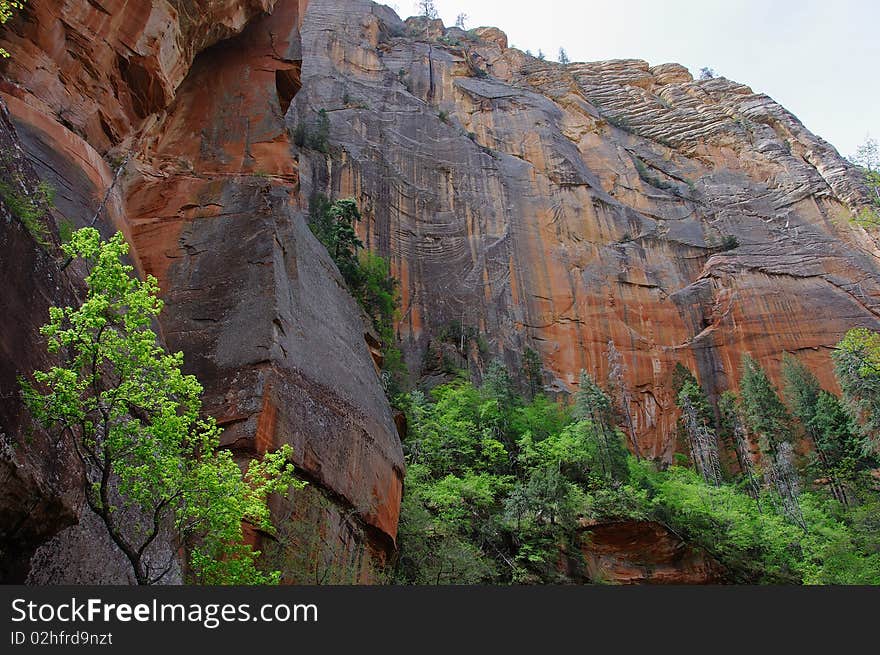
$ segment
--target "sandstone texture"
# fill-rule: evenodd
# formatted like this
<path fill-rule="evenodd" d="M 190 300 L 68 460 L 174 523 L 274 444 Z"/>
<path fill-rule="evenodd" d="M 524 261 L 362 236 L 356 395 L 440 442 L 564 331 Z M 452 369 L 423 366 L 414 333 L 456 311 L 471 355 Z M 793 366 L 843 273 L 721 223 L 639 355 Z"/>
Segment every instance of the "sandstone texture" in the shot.
<path fill-rule="evenodd" d="M 677 360 L 693 369 L 712 396 L 736 386 L 741 355 L 750 352 L 778 379 L 782 351 L 795 352 L 832 388 L 829 350 L 850 327 L 878 328 L 878 251 L 874 238 L 849 220 L 869 199 L 857 170 L 771 98 L 724 78 L 696 81 L 682 66 L 627 60 L 562 65 L 538 60 L 508 47 L 503 33 L 486 27 L 466 33 L 411 19 L 404 24 L 386 8 L 361 0 L 344 4 L 312 0 L 303 27 L 302 87 L 287 120 L 313 124 L 322 109 L 330 119 L 330 155 L 306 151 L 299 157 L 303 194 L 354 195 L 365 209 L 364 241 L 392 259 L 404 293 L 399 332 L 413 370 L 420 368 L 429 341 L 454 320 L 481 333 L 494 353 L 516 367 L 527 346 L 541 354 L 549 390 L 574 391 L 581 368 L 604 380 L 610 339 L 622 355 L 636 435 L 647 457 L 671 460 L 676 409 L 669 384 Z M 473 361 L 472 373 L 486 363 Z"/>
<path fill-rule="evenodd" d="M 620 521 L 614 522 L 598 523 L 585 527 L 582 533 L 582 551 L 585 563 L 585 577 L 592 582 L 612 584 L 721 584 L 726 581 L 726 571 L 719 563 L 705 553 L 689 545 L 666 527 L 652 521 Z"/>

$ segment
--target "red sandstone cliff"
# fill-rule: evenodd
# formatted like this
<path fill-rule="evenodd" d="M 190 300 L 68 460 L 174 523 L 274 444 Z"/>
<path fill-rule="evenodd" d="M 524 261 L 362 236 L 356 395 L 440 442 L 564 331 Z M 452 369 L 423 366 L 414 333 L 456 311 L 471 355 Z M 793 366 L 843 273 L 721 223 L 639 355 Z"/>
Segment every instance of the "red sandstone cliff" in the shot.
<path fill-rule="evenodd" d="M 636 431 L 647 455 L 671 460 L 676 412 L 669 382 L 675 361 L 689 366 L 712 395 L 736 386 L 741 355 L 749 352 L 778 377 L 782 351 L 794 351 L 832 388 L 829 349 L 852 327 L 880 328 L 880 253 L 873 238 L 849 219 L 869 198 L 860 174 L 831 147 L 770 98 L 722 77 L 698 82 L 680 65 L 627 60 L 562 65 L 538 60 L 510 48 L 500 30 L 480 28 L 469 33 L 412 18 L 404 25 L 390 12 L 365 0 L 340 5 L 328 0 L 312 0 L 303 29 L 302 91 L 296 97 L 287 121 L 308 121 L 322 108 L 330 118 L 332 157 L 306 152 L 299 158 L 303 190 L 357 196 L 368 216 L 365 240 L 392 259 L 403 286 L 403 316 L 398 330 L 413 367 L 419 367 L 428 341 L 452 320 L 477 329 L 512 366 L 529 346 L 542 356 L 550 389 L 574 390 L 582 367 L 602 379 L 608 374 L 607 345 L 612 338 L 623 357 Z M 731 235 L 742 245 L 727 252 L 719 246 Z"/>
<path fill-rule="evenodd" d="M 169 349 L 185 351 L 185 365 L 206 387 L 205 407 L 224 428 L 224 443 L 245 458 L 289 442 L 310 485 L 290 501 L 279 499 L 273 509 L 279 530 L 276 538 L 255 537 L 272 564 L 282 569 L 288 582 L 368 580 L 394 547 L 403 475 L 402 453 L 394 422 L 365 341 L 359 311 L 326 253 L 308 231 L 298 193 L 296 158 L 291 154 L 283 115 L 299 87 L 300 29 L 305 3 L 241 0 L 56 2 L 33 0 L 3 37 L 14 58 L 5 64 L 2 93 L 38 174 L 58 189 L 57 211 L 78 225 L 89 223 L 120 162 L 127 162 L 99 223 L 104 230 L 122 229 L 132 244 L 136 265 L 159 278 L 165 303 L 160 330 Z M 81 546 L 94 536 L 83 533 L 87 520 L 64 530 L 37 553 L 32 581 L 78 581 L 88 577 Z M 44 312 L 35 307 L 32 324 L 42 323 Z M 61 522 L 42 531 L 50 535 L 64 527 Z"/>

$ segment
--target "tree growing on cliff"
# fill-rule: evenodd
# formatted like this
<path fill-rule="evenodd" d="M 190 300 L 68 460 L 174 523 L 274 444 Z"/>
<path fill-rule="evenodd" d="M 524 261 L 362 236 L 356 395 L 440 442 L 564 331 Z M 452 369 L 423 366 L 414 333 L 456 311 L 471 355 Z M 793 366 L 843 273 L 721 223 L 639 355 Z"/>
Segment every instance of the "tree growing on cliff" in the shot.
<path fill-rule="evenodd" d="M 677 403 L 682 412 L 682 426 L 689 445 L 694 465 L 707 484 L 718 486 L 722 481 L 722 474 L 716 433 L 710 426 L 707 416 L 709 412 L 708 402 L 702 389 L 695 381 L 686 381 L 677 395 Z"/>
<path fill-rule="evenodd" d="M 864 227 L 875 227 L 880 226 L 880 180 L 880 148 L 877 141 L 869 137 L 859 147 L 855 155 L 851 157 L 851 162 L 859 168 L 864 176 L 864 180 L 869 190 L 871 200 L 874 206 L 862 207 L 853 220 Z"/>
<path fill-rule="evenodd" d="M 433 0 L 418 0 L 417 5 L 420 16 L 430 20 L 437 19 L 439 15 Z"/>
<path fill-rule="evenodd" d="M 558 59 L 559 63 L 565 65 L 570 63 L 570 60 L 564 47 L 560 47 L 559 52 Z"/>
<path fill-rule="evenodd" d="M 163 534 L 186 547 L 193 581 L 211 584 L 277 584 L 280 573 L 260 571 L 256 565 L 257 552 L 243 542 L 243 521 L 271 533 L 267 496 L 303 484 L 294 481 L 289 445 L 250 463 L 244 475 L 228 450 L 218 448 L 220 431 L 213 418 L 201 416 L 201 386 L 194 376 L 182 374 L 183 353 L 166 354 L 150 326 L 162 309 L 156 279 L 149 275 L 143 282 L 133 276 L 133 267 L 123 263 L 129 248 L 120 233 L 103 243 L 94 227 L 76 231 L 62 248 L 69 257 L 85 260 L 87 292 L 81 307 L 51 307 L 50 320 L 40 331 L 48 339 L 48 351 L 59 358 L 60 364 L 33 374 L 33 381 L 21 380 L 23 397 L 34 418 L 63 444 L 70 444 L 81 463 L 82 488 L 88 507 L 100 518 L 111 540 L 129 561 L 137 584 L 158 583 L 173 568 L 174 554 L 162 556 L 152 547 Z"/>
<path fill-rule="evenodd" d="M 851 158 L 852 162 L 861 168 L 865 175 L 866 181 L 871 188 L 874 194 L 876 203 L 880 204 L 880 147 L 875 139 L 869 137 L 858 148 L 855 155 Z"/>

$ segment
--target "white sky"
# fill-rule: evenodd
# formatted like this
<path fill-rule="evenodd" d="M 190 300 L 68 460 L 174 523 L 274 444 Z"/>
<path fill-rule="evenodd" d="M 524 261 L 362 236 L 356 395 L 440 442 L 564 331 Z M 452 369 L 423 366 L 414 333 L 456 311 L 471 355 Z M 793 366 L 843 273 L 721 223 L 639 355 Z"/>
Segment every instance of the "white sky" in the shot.
<path fill-rule="evenodd" d="M 583 0 L 435 0 L 435 4 L 447 27 L 463 12 L 469 15 L 468 28 L 486 25 L 498 27 L 507 33 L 511 45 L 537 53 L 541 48 L 548 58 L 556 60 L 561 45 L 573 62 L 636 57 L 655 64 L 678 61 L 697 75 L 700 68 L 710 66 L 716 73 L 750 86 L 754 91 L 766 93 L 793 112 L 810 130 L 834 144 L 843 155 L 851 156 L 868 135 L 880 137 L 880 0 Z M 411 0 L 386 0 L 403 18 L 417 13 L 415 2 Z"/>

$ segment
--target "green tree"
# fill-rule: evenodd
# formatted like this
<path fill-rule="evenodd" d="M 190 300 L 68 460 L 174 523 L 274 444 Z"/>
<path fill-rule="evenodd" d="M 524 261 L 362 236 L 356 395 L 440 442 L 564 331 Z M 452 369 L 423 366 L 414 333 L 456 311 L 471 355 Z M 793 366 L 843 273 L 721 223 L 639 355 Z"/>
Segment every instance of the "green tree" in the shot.
<path fill-rule="evenodd" d="M 528 398 L 533 399 L 541 392 L 544 383 L 543 378 L 543 364 L 539 354 L 531 348 L 526 348 L 523 357 L 523 374 L 525 378 L 528 394 Z"/>
<path fill-rule="evenodd" d="M 875 139 L 867 138 L 864 143 L 859 146 L 856 153 L 852 158 L 852 162 L 861 168 L 865 175 L 867 183 L 875 195 L 875 203 L 880 204 L 880 147 Z"/>
<path fill-rule="evenodd" d="M 361 284 L 361 272 L 358 260 L 358 250 L 364 247 L 356 233 L 356 224 L 362 219 L 355 199 L 341 199 L 329 204 L 326 198 L 319 197 L 317 201 L 317 210 L 313 214 L 313 232 L 325 246 L 350 289 L 358 289 Z"/>
<path fill-rule="evenodd" d="M 0 25 L 5 24 L 12 16 L 15 10 L 19 10 L 23 8 L 26 0 L 0 0 Z M 0 58 L 7 58 L 11 55 L 4 49 L 0 47 Z"/>
<path fill-rule="evenodd" d="M 708 399 L 702 389 L 695 380 L 688 380 L 682 386 L 676 399 L 678 407 L 682 410 L 681 428 L 688 441 L 694 465 L 707 483 L 717 486 L 722 482 L 722 474 L 716 433 L 710 426 L 709 417 L 711 411 L 709 407 Z"/>
<path fill-rule="evenodd" d="M 611 400 L 586 371 L 582 370 L 580 374 L 579 387 L 575 395 L 574 408 L 572 414 L 576 420 L 589 421 L 596 435 L 599 455 L 599 462 L 603 475 L 610 480 L 622 480 L 626 475 L 626 450 L 614 421 L 614 411 Z"/>
<path fill-rule="evenodd" d="M 80 307 L 50 308 L 50 322 L 40 330 L 48 338 L 48 351 L 60 359 L 60 364 L 33 374 L 33 382 L 22 380 L 23 397 L 35 419 L 52 433 L 71 444 L 82 465 L 82 486 L 88 506 L 101 519 L 111 539 L 130 562 L 137 584 L 151 584 L 163 579 L 172 562 L 157 562 L 149 547 L 168 529 L 187 550 L 194 579 L 203 583 L 276 584 L 280 573 L 260 571 L 256 565 L 257 552 L 243 542 L 242 522 L 271 533 L 273 529 L 267 504 L 267 496 L 303 484 L 294 481 L 289 445 L 250 463 L 244 475 L 228 450 L 218 448 L 220 431 L 213 418 L 201 416 L 201 386 L 193 376 L 182 374 L 183 353 L 165 354 L 150 326 L 162 309 L 155 278 L 136 279 L 131 266 L 123 263 L 129 248 L 120 233 L 103 243 L 96 229 L 84 227 L 62 246 L 67 257 L 83 259 L 88 269 L 86 298 Z"/>
<path fill-rule="evenodd" d="M 868 188 L 874 206 L 862 208 L 854 218 L 855 222 L 866 227 L 875 227 L 880 225 L 880 211 L 878 207 L 880 203 L 880 148 L 877 141 L 869 137 L 859 147 L 856 153 L 851 159 L 852 163 L 859 167 L 864 176 L 864 180 Z"/>
<path fill-rule="evenodd" d="M 880 334 L 864 328 L 858 328 L 849 331 L 837 346 L 832 356 L 835 367 L 835 373 L 843 394 L 843 401 L 863 442 L 863 447 L 866 452 L 880 453 Z"/>
<path fill-rule="evenodd" d="M 843 454 L 852 438 L 848 418 L 836 398 L 821 389 L 818 379 L 804 364 L 788 353 L 784 353 L 782 371 L 784 382 L 784 394 L 794 417 L 798 419 L 806 435 L 812 443 L 815 452 L 814 471 L 820 477 L 828 479 L 831 492 L 835 499 L 844 504 L 848 503 L 847 493 L 841 475 L 845 473 L 841 467 Z"/>
<path fill-rule="evenodd" d="M 558 60 L 560 64 L 566 65 L 570 63 L 570 60 L 564 47 L 560 47 L 559 51 Z"/>
<path fill-rule="evenodd" d="M 763 368 L 750 355 L 743 355 L 741 365 L 741 375 L 740 388 L 742 409 L 747 426 L 758 438 L 762 452 L 775 458 L 781 442 L 790 440 L 792 431 L 792 418 L 780 399 L 776 387 L 772 384 Z"/>

